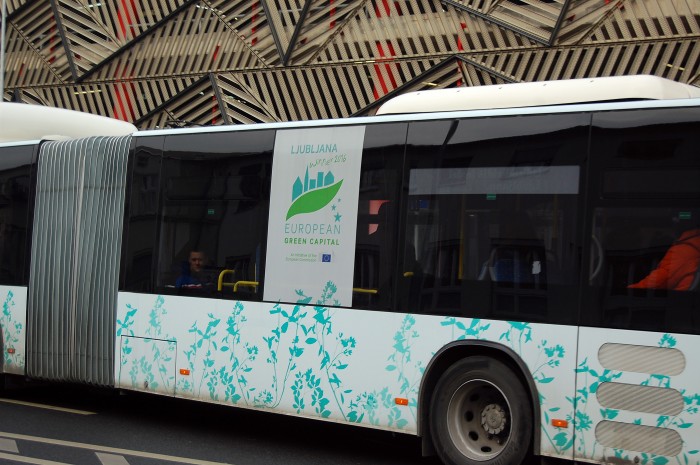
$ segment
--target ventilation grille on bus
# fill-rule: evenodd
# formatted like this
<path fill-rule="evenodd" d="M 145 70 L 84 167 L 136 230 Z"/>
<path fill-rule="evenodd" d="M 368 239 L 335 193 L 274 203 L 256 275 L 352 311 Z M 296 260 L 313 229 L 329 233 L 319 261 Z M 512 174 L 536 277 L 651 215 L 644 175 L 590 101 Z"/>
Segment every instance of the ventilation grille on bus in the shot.
<path fill-rule="evenodd" d="M 80 382 L 111 387 L 114 383 L 114 344 L 116 303 L 124 208 L 127 161 L 130 136 L 119 137 L 95 137 L 64 142 L 49 142 L 42 146 L 38 167 L 37 188 L 33 228 L 27 323 L 27 375 L 50 380 Z"/>

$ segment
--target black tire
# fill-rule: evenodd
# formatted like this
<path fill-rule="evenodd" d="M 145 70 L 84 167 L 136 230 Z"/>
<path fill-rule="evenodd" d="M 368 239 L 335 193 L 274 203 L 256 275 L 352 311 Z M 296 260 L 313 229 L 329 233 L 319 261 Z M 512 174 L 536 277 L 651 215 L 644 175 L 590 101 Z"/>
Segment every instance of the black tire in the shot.
<path fill-rule="evenodd" d="M 439 457 L 446 465 L 520 465 L 526 457 L 532 441 L 533 419 L 530 399 L 518 377 L 503 362 L 487 357 L 479 356 L 462 359 L 446 370 L 439 380 L 433 393 L 430 409 L 430 428 L 433 441 Z"/>

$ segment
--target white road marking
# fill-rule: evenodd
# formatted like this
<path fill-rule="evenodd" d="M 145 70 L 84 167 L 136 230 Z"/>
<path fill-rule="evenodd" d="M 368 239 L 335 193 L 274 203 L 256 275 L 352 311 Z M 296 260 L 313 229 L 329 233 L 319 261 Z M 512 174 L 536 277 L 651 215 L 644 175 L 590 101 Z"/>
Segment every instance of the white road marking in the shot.
<path fill-rule="evenodd" d="M 16 441 L 10 439 L 0 438 L 0 451 L 10 452 L 15 453 L 19 453 L 19 450 L 18 450 Z"/>
<path fill-rule="evenodd" d="M 10 460 L 16 462 L 27 463 L 37 465 L 73 465 L 62 462 L 59 462 L 41 459 L 19 456 L 21 455 L 8 454 L 0 453 L 0 460 Z"/>
<path fill-rule="evenodd" d="M 116 448 L 90 444 L 59 440 L 5 432 L 0 432 L 0 437 L 33 442 L 90 450 L 97 452 L 104 452 L 113 454 L 147 458 L 158 460 L 168 461 L 192 465 L 231 465 L 230 463 L 216 462 L 176 456 L 172 456 L 147 452 Z"/>
<path fill-rule="evenodd" d="M 92 412 L 66 408 L 28 402 L 11 399 L 0 398 L 0 402 L 15 404 L 33 407 L 64 412 L 82 415 L 93 415 L 97 413 Z"/>
<path fill-rule="evenodd" d="M 108 454 L 96 452 L 96 454 L 102 465 L 129 465 L 128 461 L 121 455 Z"/>

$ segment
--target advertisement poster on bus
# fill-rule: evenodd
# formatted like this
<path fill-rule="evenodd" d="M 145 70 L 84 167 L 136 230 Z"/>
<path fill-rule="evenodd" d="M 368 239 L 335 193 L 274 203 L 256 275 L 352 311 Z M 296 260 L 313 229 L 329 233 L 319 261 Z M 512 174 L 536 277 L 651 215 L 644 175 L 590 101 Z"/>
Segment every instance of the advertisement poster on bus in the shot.
<path fill-rule="evenodd" d="M 365 127 L 347 127 L 299 129 L 279 131 L 275 140 L 269 222 L 264 299 L 272 301 L 297 302 L 308 296 L 315 302 L 323 296 L 332 296 L 327 305 L 351 306 L 358 202 L 358 189 Z"/>

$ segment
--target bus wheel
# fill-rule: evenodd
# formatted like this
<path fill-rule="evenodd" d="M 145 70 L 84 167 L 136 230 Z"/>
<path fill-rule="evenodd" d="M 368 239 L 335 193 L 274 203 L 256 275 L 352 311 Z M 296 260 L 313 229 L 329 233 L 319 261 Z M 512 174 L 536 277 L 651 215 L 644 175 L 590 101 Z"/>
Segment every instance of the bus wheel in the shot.
<path fill-rule="evenodd" d="M 529 450 L 533 428 L 532 411 L 529 398 L 517 377 L 506 365 L 492 358 L 479 356 L 462 359 L 451 366 L 440 378 L 432 397 L 430 413 L 430 425 L 432 437 L 439 456 L 446 465 L 520 465 Z"/>

